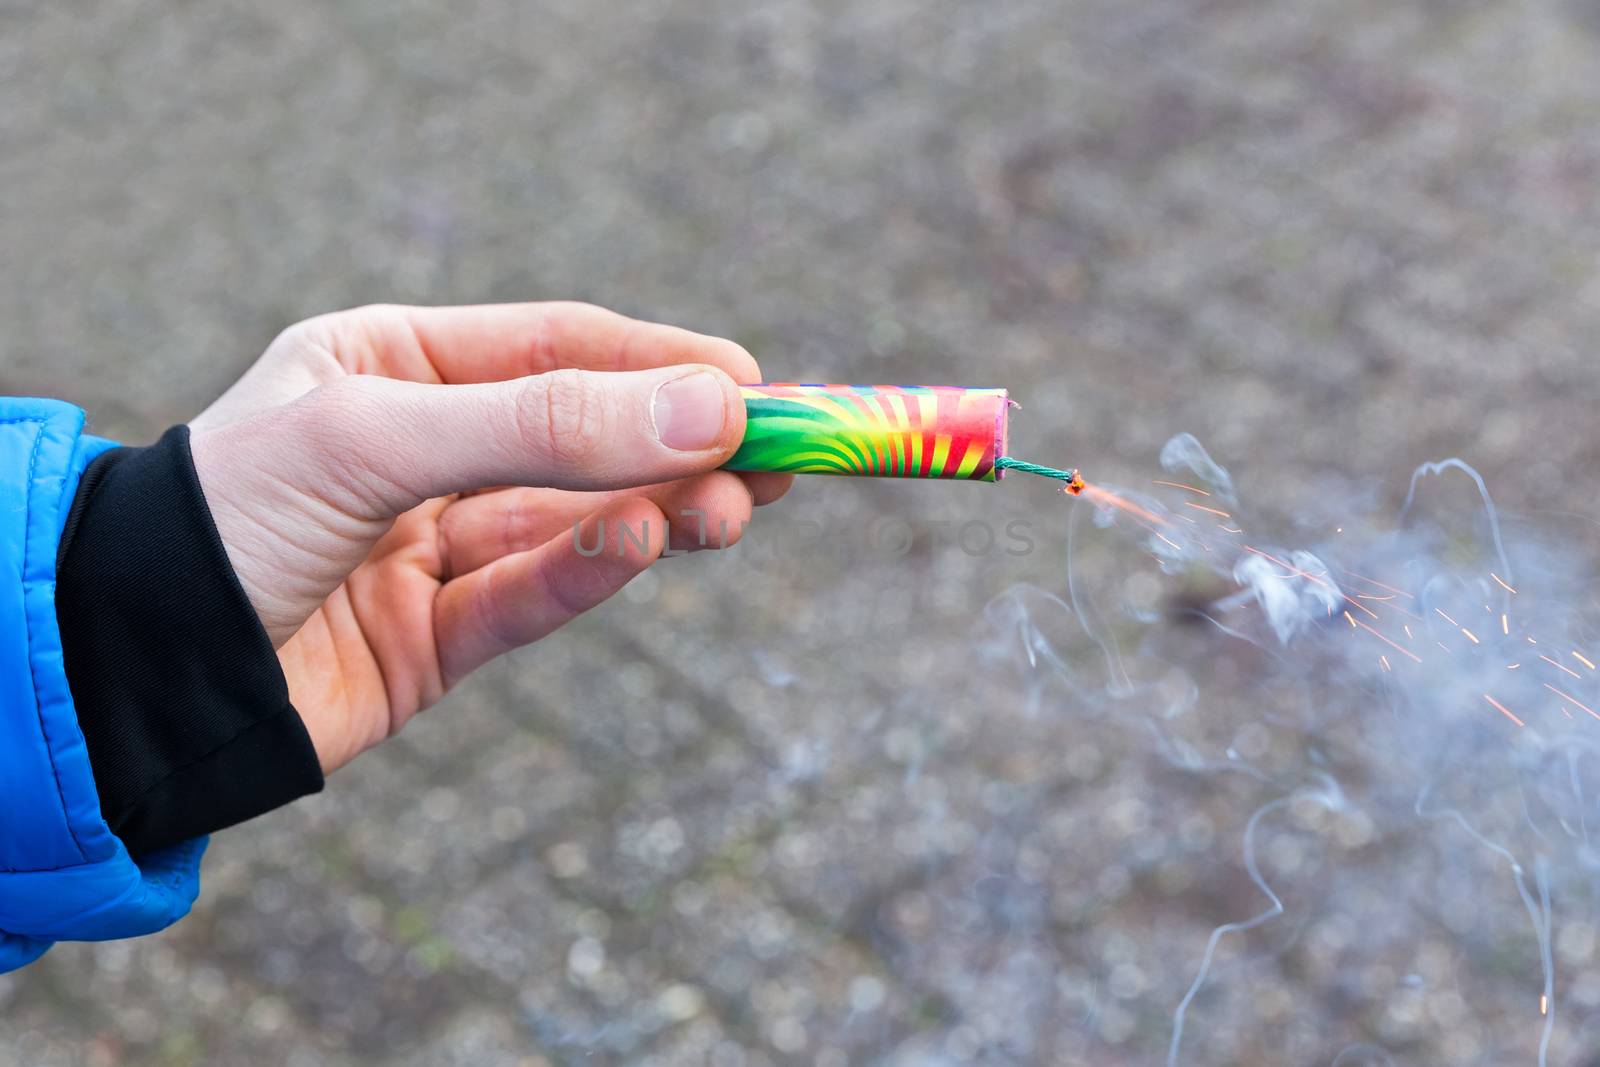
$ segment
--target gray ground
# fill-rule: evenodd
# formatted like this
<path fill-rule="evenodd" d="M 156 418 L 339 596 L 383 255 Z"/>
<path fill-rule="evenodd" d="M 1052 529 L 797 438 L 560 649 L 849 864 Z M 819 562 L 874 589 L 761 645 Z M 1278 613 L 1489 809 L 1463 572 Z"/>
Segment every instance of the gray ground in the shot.
<path fill-rule="evenodd" d="M 0 392 L 62 395 L 86 406 L 99 433 L 140 440 L 200 409 L 287 324 L 318 311 L 377 300 L 436 303 L 572 296 L 738 338 L 779 378 L 1005 384 L 1024 404 L 1012 431 L 1017 453 L 1125 481 L 1148 477 L 1162 440 L 1192 429 L 1271 514 L 1337 466 L 1392 505 L 1415 462 L 1461 452 L 1512 506 L 1580 505 L 1600 452 L 1592 339 L 1600 334 L 1600 7 L 1590 1 L 1050 0 L 998 3 L 246 3 L 201 4 L 0 4 Z M 1237 862 L 1240 821 L 1225 788 L 1161 777 L 1135 738 L 1016 713 L 1021 669 L 978 662 L 978 608 L 1018 580 L 1060 592 L 1063 500 L 1020 477 L 1002 487 L 805 483 L 774 517 L 855 528 L 885 513 L 906 517 L 919 539 L 903 559 L 865 551 L 671 560 L 566 633 L 486 670 L 389 746 L 332 779 L 326 793 L 214 841 L 196 913 L 162 937 L 104 946 L 65 945 L 0 987 L 0 1064 L 535 1064 L 1158 1063 L 1209 928 L 1260 907 Z M 1529 946 L 1510 937 L 1505 982 L 1465 996 L 1459 956 L 1405 958 L 1332 990 L 1310 960 L 1242 969 L 1194 1009 L 1188 1063 L 1329 1063 L 1348 1045 L 1383 1042 L 1414 1064 L 1531 1062 Z M 1559 936 L 1568 999 L 1552 1062 L 1576 1063 L 1600 995 L 1592 926 Z M 968 555 L 932 527 L 980 517 L 1034 521 L 1035 553 Z M 1374 989 L 1429 967 L 1448 979 L 1401 1004 Z M 1482 905 L 1524 922 L 1504 883 Z"/>

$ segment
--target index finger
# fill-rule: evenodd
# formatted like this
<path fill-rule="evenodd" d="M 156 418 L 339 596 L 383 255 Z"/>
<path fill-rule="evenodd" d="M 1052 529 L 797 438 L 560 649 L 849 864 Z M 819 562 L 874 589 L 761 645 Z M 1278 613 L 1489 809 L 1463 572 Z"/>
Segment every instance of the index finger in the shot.
<path fill-rule="evenodd" d="M 638 370 L 687 363 L 709 364 L 727 372 L 737 383 L 759 382 L 761 373 L 755 359 L 737 342 L 668 325 L 637 320 L 597 306 L 574 302 L 523 303 L 437 307 L 380 305 L 338 312 L 311 321 L 329 337 L 328 349 L 350 373 L 373 374 L 416 381 L 461 384 L 502 381 L 564 368 L 605 371 Z"/>

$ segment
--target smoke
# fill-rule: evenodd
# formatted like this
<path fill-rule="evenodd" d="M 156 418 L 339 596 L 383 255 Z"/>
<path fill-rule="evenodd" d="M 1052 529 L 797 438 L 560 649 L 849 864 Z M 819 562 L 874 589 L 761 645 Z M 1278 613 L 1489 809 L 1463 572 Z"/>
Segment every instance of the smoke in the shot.
<path fill-rule="evenodd" d="M 1005 999 L 980 1015 L 1011 1021 L 1009 1033 L 971 1038 L 971 1058 L 994 1062 L 1446 1064 L 1579 1061 L 1599 1001 L 1591 972 L 1600 786 L 1600 619 L 1596 610 L 1594 525 L 1568 516 L 1501 517 L 1476 471 L 1455 458 L 1418 469 L 1398 515 L 1352 514 L 1354 493 L 1326 492 L 1301 525 L 1279 533 L 1252 522 L 1229 476 L 1190 435 L 1177 436 L 1160 452 L 1162 475 L 1143 488 L 1093 490 L 1073 510 L 1063 596 L 1019 586 L 987 607 L 989 670 L 1015 670 L 1026 680 L 1018 722 L 1066 730 L 1054 759 L 1095 763 L 1073 795 L 1011 797 L 980 844 L 992 869 L 1009 872 L 947 907 L 948 950 L 997 961 L 990 971 L 968 960 L 969 985 L 950 996 Z M 1104 899 L 1019 878 L 1040 819 L 1065 824 L 1093 817 L 1116 822 L 1112 853 L 1083 857 L 1104 870 Z M 1552 939 L 1559 916 L 1567 918 L 1567 974 Z M 1143 776 L 1142 799 L 1110 781 L 1123 773 Z M 1197 913 L 1214 920 L 1209 935 L 1194 937 Z M 1012 929 L 1017 952 L 997 951 Z M 1107 929 L 1124 944 L 1094 944 Z M 1011 973 L 1033 967 L 1035 986 Z"/>
<path fill-rule="evenodd" d="M 1281 521 L 1252 513 L 1252 495 L 1187 436 L 1174 439 L 1139 485 L 1057 497 L 1059 527 L 1034 512 L 1033 555 L 971 554 L 955 538 L 889 554 L 857 539 L 826 552 L 757 552 L 750 588 L 773 588 L 786 567 L 805 597 L 735 597 L 725 606 L 743 631 L 784 633 L 782 646 L 697 642 L 669 627 L 650 632 L 637 672 L 583 682 L 633 712 L 596 725 L 587 699 L 573 729 L 640 753 L 638 783 L 615 838 L 564 829 L 549 900 L 583 901 L 583 925 L 563 971 L 580 998 L 539 997 L 528 1024 L 555 1063 L 609 1056 L 626 1063 L 967 1065 L 1461 1067 L 1535 1063 L 1595 1067 L 1600 993 L 1594 828 L 1600 827 L 1600 610 L 1596 524 L 1566 515 L 1498 515 L 1482 480 L 1456 460 L 1421 468 L 1401 500 L 1382 501 L 1377 480 L 1306 483 L 1304 499 L 1272 501 Z M 816 523 L 828 529 L 916 485 L 818 488 Z M 514 975 L 492 896 L 472 950 Z M 970 497 L 976 509 L 1029 498 L 1022 491 Z M 1003 565 L 1035 582 L 1004 591 Z M 524 912 L 532 929 L 548 922 L 544 901 Z M 669 604 L 668 583 L 634 590 Z M 749 751 L 762 752 L 766 773 L 750 774 Z"/>

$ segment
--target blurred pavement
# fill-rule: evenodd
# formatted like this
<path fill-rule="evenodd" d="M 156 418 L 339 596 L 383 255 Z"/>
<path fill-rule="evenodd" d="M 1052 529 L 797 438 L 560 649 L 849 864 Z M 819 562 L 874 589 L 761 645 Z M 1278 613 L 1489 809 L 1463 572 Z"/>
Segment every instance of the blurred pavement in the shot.
<path fill-rule="evenodd" d="M 440 303 L 574 297 L 740 339 L 777 379 L 1006 385 L 1022 404 L 1011 433 L 1016 454 L 1119 481 L 1146 478 L 1166 437 L 1193 430 L 1267 515 L 1301 501 L 1333 469 L 1392 505 L 1416 462 L 1457 453 L 1479 465 L 1505 506 L 1580 507 L 1600 452 L 1593 343 L 1600 334 L 1600 6 L 1590 0 L 1263 3 L 1243 0 L 954 2 L 223 3 L 0 5 L 0 392 L 60 395 L 85 405 L 99 434 L 144 441 L 207 404 L 286 325 L 319 311 L 374 301 Z M 214 841 L 197 912 L 165 935 L 135 943 L 63 947 L 0 986 L 0 1064 L 537 1064 L 1162 1063 L 1171 1012 L 1212 926 L 1260 906 L 1236 864 L 1238 824 L 1208 817 L 1204 786 L 1152 774 L 1134 738 L 1084 740 L 1064 721 L 1008 719 L 1013 679 L 984 676 L 972 651 L 981 605 L 1019 580 L 1060 592 L 1063 501 L 1047 484 L 1018 477 L 1002 486 L 804 482 L 772 518 L 854 528 L 897 514 L 919 532 L 903 559 L 865 551 L 671 560 L 567 632 L 490 668 L 316 797 Z M 1195 1007 L 1194 1064 L 1328 1063 L 1347 1044 L 1404 1036 L 1410 1064 L 1529 1062 L 1526 1004 L 1433 1005 L 1429 1023 L 1397 1032 L 1381 997 L 1319 985 L 1285 964 L 1266 982 Z M 1035 553 L 971 553 L 934 535 L 974 518 L 1034 523 Z M 983 896 L 999 846 L 1042 890 L 1024 915 Z M 1579 1015 L 1600 1009 L 1593 931 L 1563 950 Z M 1505 997 L 1525 995 L 1528 961 L 1517 956 Z"/>

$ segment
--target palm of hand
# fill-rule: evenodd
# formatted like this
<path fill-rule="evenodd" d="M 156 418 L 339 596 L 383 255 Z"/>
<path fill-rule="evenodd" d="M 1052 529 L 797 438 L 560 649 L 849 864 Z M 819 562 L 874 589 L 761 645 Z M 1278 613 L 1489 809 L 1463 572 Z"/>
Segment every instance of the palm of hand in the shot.
<path fill-rule="evenodd" d="M 432 501 L 402 516 L 362 562 L 279 650 L 293 705 L 300 710 L 325 771 L 337 768 L 399 730 L 410 718 L 439 699 L 447 689 L 434 619 L 435 607 L 447 579 L 438 545 L 439 520 L 449 501 Z"/>

